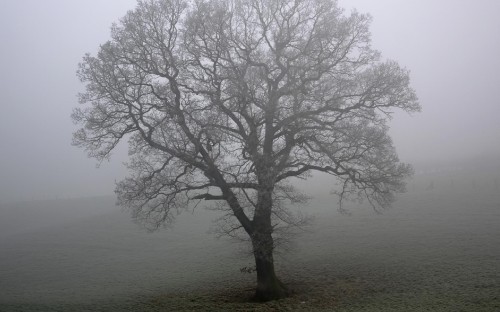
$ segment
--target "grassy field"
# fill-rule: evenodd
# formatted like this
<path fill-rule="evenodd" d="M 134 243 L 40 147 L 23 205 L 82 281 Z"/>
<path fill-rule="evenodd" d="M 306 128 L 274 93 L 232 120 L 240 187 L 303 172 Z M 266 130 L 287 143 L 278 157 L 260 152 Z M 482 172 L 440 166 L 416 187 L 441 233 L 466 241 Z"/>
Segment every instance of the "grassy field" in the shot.
<path fill-rule="evenodd" d="M 147 233 L 130 222 L 128 215 L 112 209 L 113 199 L 90 200 L 88 205 L 102 205 L 106 214 L 77 219 L 31 231 L 3 235 L 0 241 L 0 311 L 500 311 L 500 193 L 493 182 L 466 183 L 459 179 L 454 182 L 447 175 L 437 174 L 416 178 L 408 193 L 401 196 L 392 208 L 379 215 L 364 204 L 349 204 L 350 216 L 336 212 L 335 198 L 318 196 L 311 202 L 311 211 L 316 217 L 310 228 L 296 239 L 295 243 L 277 256 L 277 265 L 280 276 L 294 292 L 290 298 L 264 304 L 248 302 L 254 285 L 255 275 L 240 273 L 240 267 L 253 265 L 245 246 L 207 234 L 214 212 L 200 210 L 190 211 L 181 215 L 173 228 L 155 233 Z"/>

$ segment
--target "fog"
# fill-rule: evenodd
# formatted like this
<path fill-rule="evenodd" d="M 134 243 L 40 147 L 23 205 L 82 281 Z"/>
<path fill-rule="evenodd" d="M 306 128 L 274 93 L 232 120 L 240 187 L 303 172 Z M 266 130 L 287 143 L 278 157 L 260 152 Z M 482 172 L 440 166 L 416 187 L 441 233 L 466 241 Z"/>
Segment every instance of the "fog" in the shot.
<path fill-rule="evenodd" d="M 296 185 L 312 197 L 304 214 L 315 217 L 289 245 L 277 246 L 276 267 L 287 282 L 300 282 L 298 296 L 282 304 L 291 304 L 292 310 L 334 307 L 336 311 L 400 310 L 448 308 L 454 310 L 486 311 L 499 306 L 500 238 L 500 101 L 498 95 L 500 84 L 500 0 L 337 0 L 342 8 L 372 14 L 372 43 L 385 59 L 394 60 L 411 71 L 411 83 L 419 98 L 423 112 L 410 115 L 396 111 L 390 123 L 390 133 L 401 160 L 414 165 L 417 173 L 408 182 L 407 193 L 399 195 L 393 207 L 378 215 L 367 202 L 346 202 L 347 215 L 339 213 L 337 198 L 330 194 L 333 180 L 330 176 L 319 174 L 309 181 L 299 181 Z M 241 300 L 231 307 L 232 295 L 211 297 L 200 292 L 238 290 L 247 294 L 255 285 L 255 275 L 239 273 L 240 268 L 254 265 L 246 244 L 229 244 L 228 239 L 216 240 L 213 234 L 217 212 L 191 207 L 177 218 L 170 230 L 148 233 L 115 206 L 114 183 L 126 177 L 127 144 L 118 145 L 110 160 L 99 163 L 71 144 L 73 132 L 77 129 L 69 115 L 78 104 L 77 95 L 84 88 L 76 76 L 77 66 L 85 53 L 95 54 L 110 35 L 110 25 L 135 6 L 136 0 L 0 0 L 0 290 L 0 310 L 4 311 L 102 311 L 156 311 L 156 307 L 209 310 L 235 310 L 241 308 Z"/>
<path fill-rule="evenodd" d="M 111 24 L 136 5 L 134 0 L 107 1 L 89 0 L 68 1 L 58 0 L 23 0 L 19 1 L 1 1 L 0 6 L 0 35 L 2 46 L 0 53 L 0 108 L 0 202 L 37 199 L 49 199 L 112 194 L 114 182 L 127 175 L 121 163 L 126 160 L 126 146 L 121 146 L 115 153 L 111 161 L 102 163 L 98 170 L 96 160 L 87 158 L 83 151 L 70 145 L 71 136 L 75 128 L 70 119 L 71 110 L 77 106 L 77 94 L 83 87 L 76 78 L 75 71 L 84 53 L 97 51 L 99 45 L 107 40 Z M 381 51 L 384 58 L 396 60 L 403 66 L 411 70 L 412 85 L 417 91 L 423 111 L 413 116 L 397 112 L 391 124 L 391 133 L 401 159 L 414 164 L 437 161 L 444 162 L 500 152 L 500 104 L 497 96 L 500 70 L 500 35 L 499 2 L 495 0 L 469 1 L 452 1 L 344 0 L 339 3 L 348 10 L 355 8 L 359 11 L 373 15 L 372 33 L 374 47 Z"/>
<path fill-rule="evenodd" d="M 454 1 L 450 0 L 436 1 L 399 1 L 395 0 L 375 1 L 344 0 L 341 4 L 358 8 L 362 12 L 369 12 L 374 18 L 372 26 L 373 45 L 381 51 L 384 57 L 397 60 L 401 64 L 411 70 L 412 85 L 416 90 L 423 108 L 422 113 L 410 117 L 396 113 L 392 126 L 392 135 L 401 157 L 404 161 L 415 163 L 426 161 L 441 161 L 463 159 L 494 153 L 498 154 L 500 150 L 500 124 L 497 117 L 500 111 L 500 101 L 495 95 L 499 82 L 500 59 L 496 56 L 500 54 L 500 20 L 494 15 L 500 8 L 500 3 L 494 0 L 472 1 Z"/>

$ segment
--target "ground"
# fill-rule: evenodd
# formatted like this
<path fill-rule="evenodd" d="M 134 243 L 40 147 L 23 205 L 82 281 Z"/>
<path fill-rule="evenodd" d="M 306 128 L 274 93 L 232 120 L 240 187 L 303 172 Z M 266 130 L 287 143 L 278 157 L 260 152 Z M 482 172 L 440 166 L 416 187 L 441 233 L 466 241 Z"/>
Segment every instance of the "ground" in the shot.
<path fill-rule="evenodd" d="M 311 208 L 316 218 L 309 230 L 298 237 L 296 243 L 278 255 L 276 261 L 279 276 L 293 291 L 291 298 L 262 304 L 247 301 L 252 296 L 255 275 L 240 272 L 240 268 L 253 264 L 244 246 L 207 234 L 211 212 L 188 212 L 181 216 L 174 228 L 151 234 L 144 232 L 128 221 L 128 216 L 117 212 L 29 232 L 4 237 L 0 242 L 0 311 L 500 311 L 500 193 L 494 180 L 486 179 L 465 183 L 463 179 L 451 180 L 448 173 L 416 177 L 407 194 L 402 195 L 392 208 L 378 215 L 365 204 L 351 203 L 348 208 L 352 215 L 342 215 L 336 210 L 334 198 L 315 196 Z"/>

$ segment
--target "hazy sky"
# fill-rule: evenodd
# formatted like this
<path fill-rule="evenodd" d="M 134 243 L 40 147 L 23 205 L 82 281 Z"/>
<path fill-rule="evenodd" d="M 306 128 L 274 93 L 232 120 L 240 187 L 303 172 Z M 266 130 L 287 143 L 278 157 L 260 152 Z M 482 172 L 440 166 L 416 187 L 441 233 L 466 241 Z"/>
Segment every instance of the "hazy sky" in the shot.
<path fill-rule="evenodd" d="M 77 65 L 84 53 L 96 51 L 99 45 L 109 39 L 109 25 L 135 6 L 135 0 L 0 0 L 0 202 L 17 200 L 110 194 L 114 188 L 114 181 L 123 178 L 126 173 L 121 163 L 125 158 L 127 146 L 122 146 L 110 163 L 104 163 L 96 170 L 96 160 L 86 158 L 85 152 L 70 145 L 71 136 L 75 128 L 70 119 L 71 110 L 77 105 L 76 93 L 83 88 L 75 76 Z M 395 114 L 391 131 L 402 161 L 413 162 L 462 158 L 500 151 L 500 101 L 498 96 L 500 87 L 500 0 L 459 1 L 455 0 L 341 0 L 339 4 L 349 10 L 353 8 L 373 16 L 372 33 L 374 47 L 380 50 L 384 58 L 394 59 L 411 71 L 412 85 L 416 90 L 424 111 L 411 117 L 404 114 Z"/>

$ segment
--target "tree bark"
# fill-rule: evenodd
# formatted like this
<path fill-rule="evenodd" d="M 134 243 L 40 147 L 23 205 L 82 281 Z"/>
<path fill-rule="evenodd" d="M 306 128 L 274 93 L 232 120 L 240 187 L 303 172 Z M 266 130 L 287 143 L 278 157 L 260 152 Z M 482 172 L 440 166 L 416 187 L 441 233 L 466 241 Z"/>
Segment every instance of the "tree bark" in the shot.
<path fill-rule="evenodd" d="M 259 196 L 258 203 L 253 220 L 253 232 L 251 235 L 253 251 L 255 259 L 257 276 L 257 287 L 255 295 L 255 300 L 262 301 L 267 301 L 280 299 L 288 296 L 288 292 L 285 286 L 277 277 L 275 271 L 273 255 L 274 247 L 274 243 L 272 235 L 273 229 L 271 222 L 272 200 L 272 186 L 265 191 L 259 192 Z"/>
<path fill-rule="evenodd" d="M 258 301 L 267 301 L 281 299 L 288 296 L 288 291 L 284 284 L 278 279 L 275 272 L 273 256 L 272 241 L 272 237 L 270 233 L 266 234 L 262 234 L 255 236 L 252 240 L 253 247 L 256 266 L 257 278 L 257 286 L 254 299 Z"/>

